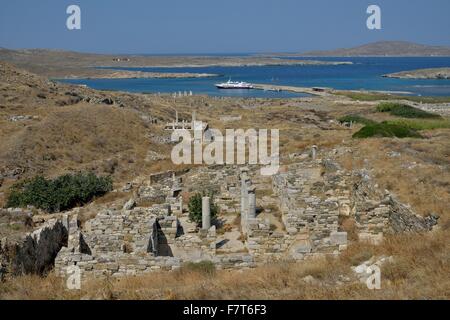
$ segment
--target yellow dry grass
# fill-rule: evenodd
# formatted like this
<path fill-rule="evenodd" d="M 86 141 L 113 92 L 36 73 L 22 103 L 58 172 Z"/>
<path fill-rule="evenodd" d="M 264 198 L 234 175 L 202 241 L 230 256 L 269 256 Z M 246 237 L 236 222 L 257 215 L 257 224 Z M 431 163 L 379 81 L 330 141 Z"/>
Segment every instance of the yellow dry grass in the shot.
<path fill-rule="evenodd" d="M 380 189 L 387 189 L 422 215 L 439 213 L 439 230 L 425 235 L 410 234 L 387 237 L 382 245 L 377 247 L 355 242 L 337 259 L 324 259 L 293 263 L 268 264 L 251 270 L 233 271 L 218 271 L 213 275 L 185 270 L 168 273 L 156 273 L 120 279 L 92 280 L 84 284 L 81 291 L 66 291 L 64 280 L 50 273 L 47 277 L 29 276 L 17 277 L 0 284 L 0 299 L 434 299 L 450 299 L 450 241 L 450 175 L 448 168 L 450 157 L 450 130 L 445 129 L 423 132 L 427 139 L 382 139 L 352 140 L 351 136 L 358 128 L 350 130 L 330 125 L 327 120 L 355 112 L 378 121 L 391 119 L 390 115 L 373 113 L 374 105 L 337 103 L 315 99 L 306 109 L 264 102 L 264 106 L 248 109 L 236 106 L 235 101 L 196 97 L 170 102 L 155 97 L 148 101 L 149 112 L 164 119 L 173 117 L 175 105 L 183 119 L 190 119 L 191 110 L 197 110 L 197 118 L 208 122 L 214 128 L 253 128 L 280 129 L 281 156 L 307 150 L 313 145 L 319 145 L 319 151 L 342 146 L 350 147 L 354 151 L 341 156 L 340 163 L 347 170 L 365 168 L 371 170 L 371 174 Z M 27 86 L 16 87 L 19 97 L 7 97 L 8 101 L 0 101 L 8 107 L 0 109 L 0 163 L 2 167 L 25 166 L 29 175 L 40 173 L 53 176 L 68 171 L 87 169 L 105 173 L 113 171 L 116 184 L 159 171 L 180 170 L 186 167 L 172 165 L 171 160 L 146 163 L 144 159 L 149 149 L 165 155 L 169 155 L 170 147 L 153 146 L 146 135 L 151 131 L 142 122 L 135 110 L 108 106 L 80 104 L 68 107 L 59 107 L 33 104 L 27 105 L 22 98 L 31 95 Z M 349 282 L 341 281 L 342 276 L 354 277 L 349 267 L 369 259 L 375 255 L 392 255 L 395 260 L 382 268 L 382 290 L 370 291 L 355 279 Z M 95 205 L 113 205 L 128 198 L 128 194 L 116 193 L 95 201 L 92 208 L 85 208 L 85 220 L 96 214 Z M 4 119 L 13 114 L 27 114 L 39 116 L 39 120 L 23 123 L 12 123 Z M 354 222 L 347 218 L 340 227 L 349 232 L 351 240 L 357 240 Z M 236 114 L 243 116 L 241 121 L 222 123 L 217 116 Z M 320 284 L 307 284 L 301 279 L 311 274 Z M 400 157 L 387 156 L 391 151 L 400 152 Z M 325 111 L 309 110 L 316 107 Z M 151 130 L 161 130 L 156 125 Z"/>
<path fill-rule="evenodd" d="M 0 299 L 7 299 L 450 299 L 450 244 L 446 240 L 448 236 L 447 232 L 440 231 L 433 234 L 419 235 L 407 235 L 388 237 L 381 246 L 374 246 L 360 243 L 352 245 L 339 258 L 319 259 L 295 263 L 282 263 L 270 264 L 249 270 L 237 271 L 218 271 L 212 274 L 182 269 L 174 272 L 158 272 L 145 275 L 117 279 L 111 278 L 102 280 L 94 279 L 84 283 L 80 291 L 66 290 L 64 280 L 51 274 L 45 278 L 34 276 L 23 276 L 0 284 Z M 394 257 L 394 262 L 385 264 L 382 268 L 381 290 L 369 290 L 366 286 L 355 279 L 350 268 L 374 256 L 386 255 Z M 306 283 L 301 279 L 309 275 L 313 276 L 318 282 L 314 284 Z M 349 277 L 351 281 L 342 281 L 343 277 Z"/>

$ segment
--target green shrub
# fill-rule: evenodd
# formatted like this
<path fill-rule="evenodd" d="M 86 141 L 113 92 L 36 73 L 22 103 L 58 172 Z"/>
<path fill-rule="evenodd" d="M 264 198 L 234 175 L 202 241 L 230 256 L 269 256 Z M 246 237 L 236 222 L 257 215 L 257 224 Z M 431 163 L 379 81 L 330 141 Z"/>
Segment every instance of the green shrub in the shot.
<path fill-rule="evenodd" d="M 211 220 L 215 218 L 216 217 L 218 212 L 218 208 L 214 203 L 214 196 L 212 193 L 208 194 L 207 195 L 204 191 L 203 193 L 197 193 L 189 198 L 188 209 L 189 207 L 189 216 L 190 220 L 198 224 L 202 223 L 202 197 L 205 196 L 209 196 L 210 198 L 210 204 Z"/>
<path fill-rule="evenodd" d="M 52 180 L 48 180 L 41 176 L 36 176 L 35 178 L 16 184 L 11 187 L 9 196 L 6 205 L 8 207 L 24 207 L 30 205 L 48 212 L 57 212 L 70 209 L 77 206 L 85 204 L 92 200 L 94 197 L 101 196 L 112 190 L 112 179 L 109 177 L 98 177 L 92 173 L 79 173 L 74 175 L 64 175 Z"/>
<path fill-rule="evenodd" d="M 423 138 L 416 130 L 412 129 L 407 126 L 398 124 L 394 124 L 386 122 L 381 123 L 376 123 L 367 125 L 361 129 L 352 136 L 355 138 L 384 137 L 391 137 L 404 138 L 408 137 L 417 138 Z"/>
<path fill-rule="evenodd" d="M 371 124 L 375 123 L 375 121 L 368 119 L 358 115 L 346 115 L 346 116 L 339 118 L 339 122 L 342 123 L 348 122 L 364 124 L 364 125 Z"/>
<path fill-rule="evenodd" d="M 403 104 L 397 103 L 384 102 L 379 104 L 376 109 L 379 112 L 388 112 L 392 115 L 401 117 L 406 118 L 441 118 L 439 115 L 435 114 Z"/>
<path fill-rule="evenodd" d="M 206 261 L 194 262 L 188 262 L 183 264 L 182 267 L 182 271 L 193 272 L 200 273 L 206 275 L 214 275 L 216 271 L 216 268 L 214 263 L 210 261 Z"/>
<path fill-rule="evenodd" d="M 420 131 L 421 130 L 445 129 L 450 129 L 450 119 L 406 119 L 402 120 L 398 120 L 386 121 L 391 124 L 396 124 L 406 126 L 412 129 Z"/>

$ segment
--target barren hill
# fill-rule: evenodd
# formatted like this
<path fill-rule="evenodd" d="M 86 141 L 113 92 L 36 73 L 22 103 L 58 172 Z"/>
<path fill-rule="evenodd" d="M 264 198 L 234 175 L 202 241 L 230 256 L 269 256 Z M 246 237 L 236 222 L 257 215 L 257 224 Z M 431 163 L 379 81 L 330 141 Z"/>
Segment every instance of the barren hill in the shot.
<path fill-rule="evenodd" d="M 450 56 L 450 47 L 430 46 L 408 42 L 402 41 L 381 41 L 379 42 L 371 43 L 356 47 L 353 48 L 339 49 L 327 51 L 312 51 L 301 54 L 301 56 L 333 56 L 337 57 L 340 56 L 344 57 L 353 56 Z"/>
<path fill-rule="evenodd" d="M 152 106 L 155 119 L 166 120 L 170 114 L 166 107 L 156 104 L 143 95 L 132 95 L 117 93 L 96 91 L 83 87 L 60 84 L 17 68 L 7 63 L 0 62 L 0 199 L 2 189 L 19 179 L 41 174 L 48 176 L 54 176 L 62 173 L 83 170 L 92 170 L 100 174 L 112 174 L 117 182 L 135 174 L 136 170 L 142 169 L 149 149 L 158 153 L 160 146 L 152 144 L 148 137 L 151 134 L 158 134 L 158 128 L 149 128 L 151 118 L 145 115 Z"/>
<path fill-rule="evenodd" d="M 273 57 L 244 56 L 240 57 L 218 56 L 160 56 L 138 55 L 116 55 L 96 54 L 66 51 L 57 50 L 37 49 L 11 50 L 0 48 L 0 60 L 8 62 L 34 73 L 45 76 L 56 78 L 121 78 L 169 77 L 187 77 L 212 76 L 214 75 L 193 73 L 185 74 L 161 72 L 141 73 L 121 70 L 119 76 L 117 70 L 109 68 L 122 67 L 190 67 L 221 66 L 254 66 L 277 65 L 301 65 L 346 64 L 350 62 L 342 62 L 280 59 Z"/>
<path fill-rule="evenodd" d="M 450 68 L 427 68 L 425 69 L 420 69 L 416 70 L 406 71 L 395 73 L 384 75 L 384 76 L 389 78 L 412 79 L 450 79 Z"/>

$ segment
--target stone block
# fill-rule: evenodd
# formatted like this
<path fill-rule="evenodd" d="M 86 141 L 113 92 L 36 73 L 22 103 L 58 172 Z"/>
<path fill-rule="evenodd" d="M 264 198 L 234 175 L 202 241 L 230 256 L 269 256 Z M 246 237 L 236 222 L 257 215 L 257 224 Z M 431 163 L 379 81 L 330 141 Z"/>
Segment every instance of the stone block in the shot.
<path fill-rule="evenodd" d="M 310 253 L 312 250 L 312 246 L 310 241 L 308 240 L 299 240 L 293 244 L 291 248 L 291 252 L 294 253 Z"/>
<path fill-rule="evenodd" d="M 330 236 L 330 240 L 332 244 L 337 245 L 346 245 L 347 243 L 347 232 L 331 232 Z"/>
<path fill-rule="evenodd" d="M 359 240 L 363 242 L 367 242 L 375 245 L 379 245 L 382 242 L 383 238 L 383 233 L 374 234 L 366 233 L 359 233 L 358 236 Z"/>
<path fill-rule="evenodd" d="M 288 227 L 286 231 L 288 232 L 288 234 L 292 235 L 297 233 L 297 228 L 291 227 L 289 229 Z"/>

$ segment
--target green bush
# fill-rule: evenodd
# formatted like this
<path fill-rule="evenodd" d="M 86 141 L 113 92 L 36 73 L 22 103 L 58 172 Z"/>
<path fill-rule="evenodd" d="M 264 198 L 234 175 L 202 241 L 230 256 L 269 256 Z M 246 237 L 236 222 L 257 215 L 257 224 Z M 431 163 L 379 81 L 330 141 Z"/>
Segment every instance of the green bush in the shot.
<path fill-rule="evenodd" d="M 189 198 L 188 209 L 189 207 L 189 216 L 190 220 L 198 224 L 202 223 L 202 197 L 205 196 L 209 196 L 210 198 L 210 204 L 211 220 L 215 218 L 217 216 L 218 208 L 214 203 L 214 197 L 212 193 L 208 194 L 207 195 L 204 191 L 203 193 L 197 193 Z"/>
<path fill-rule="evenodd" d="M 24 207 L 30 205 L 48 212 L 57 212 L 70 209 L 77 206 L 85 204 L 92 200 L 94 197 L 101 196 L 112 190 L 112 179 L 109 177 L 98 177 L 92 173 L 79 173 L 74 175 L 64 175 L 52 180 L 48 180 L 41 176 L 36 176 L 35 178 L 16 184 L 11 187 L 9 196 L 6 205 L 8 207 Z"/>
<path fill-rule="evenodd" d="M 423 138 L 416 130 L 412 129 L 407 126 L 399 124 L 395 124 L 386 122 L 382 122 L 380 123 L 376 123 L 367 125 L 361 129 L 352 136 L 355 138 L 384 137 L 391 137 L 404 138 L 408 137 L 417 138 Z"/>
<path fill-rule="evenodd" d="M 384 102 L 379 104 L 376 109 L 379 112 L 388 112 L 392 115 L 401 117 L 406 118 L 441 118 L 439 115 L 427 112 L 420 109 L 415 108 L 408 105 L 397 103 Z"/>
<path fill-rule="evenodd" d="M 376 122 L 358 115 L 346 115 L 346 116 L 339 118 L 339 122 L 342 123 L 350 122 L 354 123 L 358 123 L 366 125 L 369 124 L 373 124 Z"/>
<path fill-rule="evenodd" d="M 402 119 L 400 120 L 396 120 L 388 121 L 388 123 L 395 124 L 403 125 L 415 130 L 422 130 L 445 129 L 450 129 L 450 119 Z"/>

